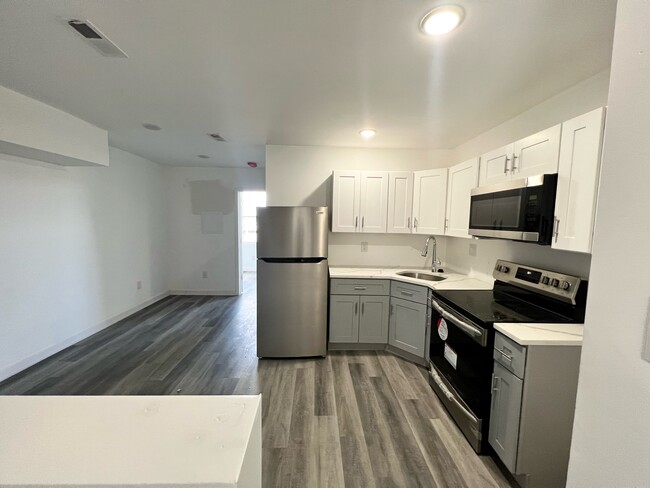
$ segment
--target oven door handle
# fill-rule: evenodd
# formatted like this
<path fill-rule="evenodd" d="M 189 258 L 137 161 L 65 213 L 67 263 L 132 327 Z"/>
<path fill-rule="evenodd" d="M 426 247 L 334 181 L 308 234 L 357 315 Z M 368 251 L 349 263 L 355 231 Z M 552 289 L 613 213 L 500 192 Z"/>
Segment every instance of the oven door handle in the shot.
<path fill-rule="evenodd" d="M 481 344 L 482 346 L 486 346 L 486 335 L 484 330 L 465 322 L 443 309 L 435 300 L 432 300 L 432 306 L 441 316 L 455 325 L 465 333 Z"/>

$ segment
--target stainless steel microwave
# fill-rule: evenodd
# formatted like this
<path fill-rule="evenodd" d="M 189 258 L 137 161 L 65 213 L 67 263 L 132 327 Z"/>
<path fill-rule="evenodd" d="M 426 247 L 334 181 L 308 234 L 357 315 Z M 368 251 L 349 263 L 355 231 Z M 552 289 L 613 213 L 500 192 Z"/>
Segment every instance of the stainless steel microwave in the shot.
<path fill-rule="evenodd" d="M 554 211 L 558 174 L 546 174 L 537 176 L 514 180 L 495 185 L 475 188 L 471 192 L 469 234 L 477 237 L 496 238 L 521 241 L 533 242 L 544 245 L 550 244 L 552 239 L 554 219 Z"/>

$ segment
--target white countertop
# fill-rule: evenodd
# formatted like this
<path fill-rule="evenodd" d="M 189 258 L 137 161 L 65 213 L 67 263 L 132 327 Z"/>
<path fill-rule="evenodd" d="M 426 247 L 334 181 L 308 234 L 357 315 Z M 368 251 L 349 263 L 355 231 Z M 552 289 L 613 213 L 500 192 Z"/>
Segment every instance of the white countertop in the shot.
<path fill-rule="evenodd" d="M 499 323 L 494 325 L 495 330 L 500 332 L 520 345 L 557 345 L 578 346 L 582 344 L 583 332 L 583 324 L 562 324 L 516 323 Z"/>
<path fill-rule="evenodd" d="M 396 273 L 404 271 L 426 272 L 430 273 L 431 269 L 403 268 L 374 268 L 352 267 L 330 267 L 330 278 L 337 278 L 380 279 L 387 279 L 400 281 L 429 287 L 435 290 L 448 289 L 466 289 L 489 290 L 493 288 L 493 281 L 487 281 L 462 274 L 452 272 L 448 273 L 433 273 L 447 278 L 443 281 L 434 282 L 401 276 Z"/>
<path fill-rule="evenodd" d="M 0 396 L 0 486 L 72 486 L 77 487 L 100 486 L 230 487 L 261 487 L 261 396 L 207 396 Z"/>

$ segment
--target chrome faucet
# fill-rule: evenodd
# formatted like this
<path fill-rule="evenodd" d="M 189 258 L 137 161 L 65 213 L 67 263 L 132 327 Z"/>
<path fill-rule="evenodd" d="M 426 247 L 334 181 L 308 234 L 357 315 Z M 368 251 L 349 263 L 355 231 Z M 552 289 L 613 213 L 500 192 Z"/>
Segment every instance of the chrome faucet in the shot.
<path fill-rule="evenodd" d="M 431 266 L 432 272 L 436 272 L 436 267 L 442 265 L 441 261 L 437 257 L 437 242 L 435 236 L 427 236 L 425 243 L 424 248 L 421 254 L 422 257 L 427 257 L 429 248 L 429 243 L 432 242 L 432 264 Z"/>

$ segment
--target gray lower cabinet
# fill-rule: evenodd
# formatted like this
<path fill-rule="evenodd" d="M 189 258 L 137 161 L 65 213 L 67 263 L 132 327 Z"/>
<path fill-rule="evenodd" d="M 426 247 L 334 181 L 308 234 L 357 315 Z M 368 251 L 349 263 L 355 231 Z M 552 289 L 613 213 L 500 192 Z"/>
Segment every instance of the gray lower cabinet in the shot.
<path fill-rule="evenodd" d="M 421 358 L 425 358 L 427 325 L 428 316 L 426 304 L 418 303 L 400 298 L 391 297 L 391 309 L 389 331 L 389 344 L 396 348 Z"/>
<path fill-rule="evenodd" d="M 546 488 L 565 487 L 573 422 L 581 347 L 577 346 L 557 345 L 520 345 L 498 332 L 495 336 L 491 411 L 489 429 L 489 442 L 499 457 L 521 485 L 526 488 Z"/>
<path fill-rule="evenodd" d="M 489 430 L 489 442 L 505 465 L 511 472 L 515 471 L 516 465 L 519 430 L 519 424 L 523 386 L 523 381 L 498 363 L 494 363 L 493 389 Z"/>
<path fill-rule="evenodd" d="M 389 296 L 330 295 L 330 322 L 329 343 L 386 343 L 388 335 L 389 311 Z"/>

